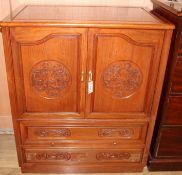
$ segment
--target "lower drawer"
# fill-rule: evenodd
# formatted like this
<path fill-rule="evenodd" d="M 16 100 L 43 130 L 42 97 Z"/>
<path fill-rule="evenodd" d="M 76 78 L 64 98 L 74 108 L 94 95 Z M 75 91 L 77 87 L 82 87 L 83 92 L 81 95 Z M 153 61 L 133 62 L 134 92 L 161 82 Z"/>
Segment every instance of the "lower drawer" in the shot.
<path fill-rule="evenodd" d="M 173 127 L 166 127 L 161 129 L 158 141 L 156 156 L 155 154 L 156 157 L 161 157 L 165 158 L 166 157 L 171 157 L 178 158 L 176 157 L 182 158 L 182 126 L 180 127 L 175 126 Z"/>
<path fill-rule="evenodd" d="M 57 163 L 61 162 L 61 164 L 69 164 L 90 163 L 95 163 L 93 164 L 102 163 L 107 163 L 105 162 L 114 163 L 120 162 L 124 163 L 128 163 L 131 162 L 136 163 L 140 163 L 142 159 L 143 151 L 142 149 L 69 149 L 71 148 L 63 149 L 38 149 L 24 148 L 24 155 L 25 163 L 53 163 L 57 162 Z"/>

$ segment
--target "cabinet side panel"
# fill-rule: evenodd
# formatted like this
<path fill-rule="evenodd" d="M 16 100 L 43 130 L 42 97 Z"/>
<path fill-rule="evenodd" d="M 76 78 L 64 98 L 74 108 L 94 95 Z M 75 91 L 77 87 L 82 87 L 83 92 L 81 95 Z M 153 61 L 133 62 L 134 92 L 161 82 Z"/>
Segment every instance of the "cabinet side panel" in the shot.
<path fill-rule="evenodd" d="M 17 122 L 16 123 L 16 119 L 21 113 L 21 111 L 19 111 L 17 100 L 17 97 L 15 85 L 15 80 L 13 62 L 11 45 L 10 30 L 8 27 L 3 27 L 2 29 L 4 49 L 6 66 L 7 76 L 9 92 L 11 108 L 13 123 L 14 131 L 16 142 L 16 146 L 18 157 L 18 161 L 20 166 L 21 165 L 23 161 L 22 158 L 22 152 L 20 147 L 18 146 L 21 145 L 20 134 L 19 128 Z"/>

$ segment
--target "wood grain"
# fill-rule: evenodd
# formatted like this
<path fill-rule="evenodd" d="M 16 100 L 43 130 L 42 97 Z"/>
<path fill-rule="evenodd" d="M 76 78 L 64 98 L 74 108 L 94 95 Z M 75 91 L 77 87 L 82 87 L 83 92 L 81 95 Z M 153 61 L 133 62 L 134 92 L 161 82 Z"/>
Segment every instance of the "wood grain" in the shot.
<path fill-rule="evenodd" d="M 20 28 L 15 28 L 17 29 L 11 30 L 12 44 L 15 49 L 13 49 L 13 53 L 15 68 L 15 73 L 19 75 L 16 78 L 16 86 L 19 106 L 23 107 L 22 111 L 27 112 L 58 112 L 77 113 L 81 115 L 81 108 L 83 108 L 84 92 L 84 82 L 81 83 L 81 72 L 84 71 L 84 61 L 86 56 L 84 51 L 86 47 L 86 43 L 82 44 L 85 39 L 85 29 L 79 29 L 81 30 L 50 28 L 51 29 L 27 28 L 28 34 L 22 33 Z M 49 78 L 45 78 L 45 74 L 49 74 Z M 54 42 L 54 48 L 50 47 Z M 64 83 L 67 83 L 64 88 Z"/>
<path fill-rule="evenodd" d="M 4 21 L 0 22 L 0 26 L 45 26 L 80 27 L 96 27 L 101 28 L 99 27 L 112 28 L 133 28 L 135 25 L 135 28 L 140 28 L 141 24 L 146 29 L 171 29 L 175 28 L 171 25 L 162 21 L 154 16 L 143 8 L 128 7 L 96 6 L 52 6 L 31 5 L 27 6 L 24 6 L 19 12 L 15 12 L 13 19 L 6 17 Z"/>
<path fill-rule="evenodd" d="M 20 122 L 22 144 L 29 145 L 51 145 L 52 147 L 61 146 L 64 141 L 65 145 L 72 142 L 72 146 L 76 142 L 80 142 L 80 146 L 85 145 L 84 141 L 94 142 L 93 147 L 98 147 L 99 142 L 105 142 L 105 143 L 115 147 L 120 147 L 124 146 L 131 147 L 133 142 L 134 143 L 143 145 L 145 142 L 147 127 L 147 123 L 136 123 L 120 122 L 116 125 L 110 122 L 106 123 L 102 126 L 98 123 L 95 123 L 95 126 L 89 126 L 89 122 L 87 127 L 84 125 L 73 124 L 67 123 L 67 126 L 61 122 L 57 121 L 58 122 L 43 122 L 35 121 L 37 122 L 25 121 Z"/>
<path fill-rule="evenodd" d="M 91 29 L 89 35 L 89 40 L 90 45 L 88 45 L 89 49 L 89 62 L 87 70 L 93 72 L 94 89 L 94 93 L 90 94 L 87 94 L 87 113 L 88 117 L 96 118 L 100 117 L 117 118 L 121 118 L 127 115 L 133 117 L 134 113 L 137 118 L 142 117 L 143 113 L 145 117 L 149 117 L 149 116 L 154 89 L 154 84 L 156 80 L 156 72 L 160 57 L 160 52 L 158 52 L 160 49 L 162 41 L 162 37 L 164 33 L 160 31 L 148 31 L 142 30 L 138 31 L 128 30 L 118 30 L 96 29 Z M 130 61 L 131 66 L 133 65 L 137 65 L 139 71 L 141 75 L 141 83 L 137 89 L 135 90 L 133 94 L 130 94 L 124 98 L 120 97 L 114 97 L 111 91 L 108 92 L 107 89 L 103 83 L 103 74 L 106 68 L 110 66 L 113 63 L 117 64 L 114 66 L 118 68 L 119 61 Z M 120 75 L 121 71 L 116 69 L 110 72 L 108 79 L 112 80 L 111 83 L 113 89 L 117 87 L 116 93 L 120 92 L 120 88 L 128 89 L 134 88 L 129 84 L 133 85 L 132 75 L 132 71 L 136 71 L 131 67 L 131 69 L 125 71 L 125 76 L 129 76 L 131 82 L 124 84 L 121 83 L 124 81 L 129 82 Z M 152 74 L 154 75 L 149 79 L 149 76 Z M 115 78 L 111 76 L 119 76 Z M 137 78 L 133 76 L 134 80 Z M 141 57 L 141 52 L 143 53 Z"/>
<path fill-rule="evenodd" d="M 175 14 L 177 16 L 182 16 L 181 9 L 182 6 L 181 2 L 179 2 L 177 3 L 164 0 L 152 0 L 153 3 L 162 7 L 165 9 L 166 9 L 171 13 Z"/>
<path fill-rule="evenodd" d="M 15 146 L 14 137 L 13 135 L 0 135 L 0 140 L 2 141 L 0 145 L 0 158 L 1 156 L 0 163 L 0 173 L 4 175 L 21 175 L 25 173 L 21 173 L 21 171 L 19 167 L 18 168 L 17 159 L 16 150 Z M 157 172 L 154 174 L 159 175 L 179 175 L 182 173 L 181 171 L 177 171 L 173 172 L 172 171 L 170 172 Z M 141 175 L 145 174 L 147 175 L 152 174 L 148 172 L 147 168 L 144 168 L 143 172 L 139 173 L 137 173 L 137 175 Z M 130 173 L 130 175 L 136 175 L 136 173 Z M 121 173 L 124 175 L 128 175 L 128 173 Z M 33 175 L 33 173 L 28 173 L 31 175 Z M 43 174 L 47 175 L 49 174 L 45 173 Z M 109 173 L 112 175 L 115 175 L 111 173 Z M 84 175 L 82 174 L 77 174 L 80 175 Z M 42 174 L 38 174 L 36 175 L 40 175 Z M 57 175 L 59 174 L 54 174 Z M 46 169 L 45 171 L 47 171 Z M 104 173 L 103 175 L 105 175 Z"/>
<path fill-rule="evenodd" d="M 4 42 L 13 117 L 19 161 L 22 172 L 43 173 L 66 173 L 121 172 L 137 172 L 142 170 L 146 164 L 157 112 L 167 60 L 173 26 L 168 22 L 162 21 L 145 10 L 141 8 L 99 7 L 92 7 L 28 6 L 18 13 L 13 21 L 5 21 L 0 23 L 3 27 Z M 93 90 L 89 93 L 88 86 L 93 80 Z M 42 10 L 47 13 L 43 15 Z"/>
<path fill-rule="evenodd" d="M 181 128 L 182 120 L 181 118 L 182 114 L 181 107 L 182 109 L 181 96 L 182 92 L 181 85 L 181 41 L 182 36 L 181 33 L 182 32 L 181 28 L 182 24 L 181 12 L 176 9 L 180 6 L 169 7 L 166 2 L 162 1 L 153 0 L 154 8 L 153 12 L 158 15 L 169 20 L 175 24 L 176 28 L 173 34 L 168 63 L 165 78 L 161 99 L 159 108 L 157 121 L 154 134 L 150 152 L 151 154 L 148 165 L 150 171 L 169 171 L 171 170 L 176 171 L 182 169 L 181 162 L 182 164 L 181 147 L 182 143 L 181 142 Z"/>

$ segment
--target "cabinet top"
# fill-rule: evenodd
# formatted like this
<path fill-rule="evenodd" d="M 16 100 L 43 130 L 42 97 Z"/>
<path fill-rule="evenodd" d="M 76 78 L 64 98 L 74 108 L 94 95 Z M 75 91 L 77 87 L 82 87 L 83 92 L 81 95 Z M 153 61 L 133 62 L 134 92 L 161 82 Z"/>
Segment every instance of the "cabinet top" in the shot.
<path fill-rule="evenodd" d="M 162 21 L 150 13 L 150 12 L 143 8 L 135 7 L 122 7 L 100 6 L 68 6 L 32 5 L 21 7 L 16 10 L 10 14 L 7 18 L 0 22 L 0 26 L 54 26 L 77 27 L 97 27 L 120 28 L 138 28 L 169 29 L 173 29 L 174 26 L 167 22 Z"/>
<path fill-rule="evenodd" d="M 182 0 L 152 0 L 153 3 L 158 5 L 164 8 L 174 14 L 178 16 L 182 16 Z"/>

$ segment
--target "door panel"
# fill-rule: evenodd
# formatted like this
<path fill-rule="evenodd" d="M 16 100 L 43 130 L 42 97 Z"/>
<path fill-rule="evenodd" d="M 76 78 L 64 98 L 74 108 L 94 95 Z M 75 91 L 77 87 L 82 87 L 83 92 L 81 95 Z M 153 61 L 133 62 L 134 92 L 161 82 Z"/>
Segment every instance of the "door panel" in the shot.
<path fill-rule="evenodd" d="M 160 57 L 160 52 L 159 52 L 162 42 L 161 31 L 147 31 L 107 29 L 96 30 L 98 29 L 93 29 L 89 31 L 89 62 L 87 68 L 87 74 L 93 73 L 87 77 L 89 81 L 93 80 L 93 93 L 87 93 L 87 117 L 91 117 L 100 118 L 104 117 L 113 118 L 118 118 L 126 116 L 141 117 L 147 116 L 150 112 L 157 74 L 156 73 L 158 68 Z"/>
<path fill-rule="evenodd" d="M 27 28 L 27 30 L 23 30 L 16 28 L 11 30 L 13 50 L 13 58 L 16 75 L 16 81 L 18 101 L 23 107 L 21 111 L 30 113 L 41 112 L 55 112 L 74 113 L 78 115 L 78 116 L 83 115 L 84 96 L 85 86 L 84 82 L 81 83 L 81 75 L 82 71 L 85 71 L 86 51 L 86 29 L 71 29 L 49 28 Z M 26 33 L 22 33 L 22 31 L 26 31 Z"/>

